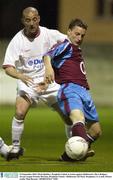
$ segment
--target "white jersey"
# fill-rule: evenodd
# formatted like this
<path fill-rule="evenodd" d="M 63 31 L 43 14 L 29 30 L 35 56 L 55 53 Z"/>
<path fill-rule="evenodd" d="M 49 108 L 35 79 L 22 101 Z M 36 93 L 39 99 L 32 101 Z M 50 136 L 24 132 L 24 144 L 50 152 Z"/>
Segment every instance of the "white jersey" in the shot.
<path fill-rule="evenodd" d="M 45 53 L 52 48 L 52 46 L 60 41 L 63 41 L 67 36 L 63 34 L 56 30 L 54 30 L 39 26 L 40 30 L 40 34 L 34 39 L 31 41 L 24 35 L 23 30 L 19 31 L 10 42 L 6 51 L 3 67 L 12 66 L 16 68 L 16 69 L 24 74 L 29 76 L 33 78 L 34 79 L 34 83 L 38 83 L 43 81 L 45 69 L 43 60 L 42 58 Z M 24 83 L 19 80 L 18 81 L 18 88 L 20 91 L 24 91 L 23 90 L 28 93 L 29 90 L 27 90 L 28 88 Z M 53 88 L 47 88 L 49 89 L 47 91 L 51 92 Z M 57 88 L 56 88 L 58 91 L 58 86 L 56 84 Z M 55 87 L 54 85 L 54 89 L 55 91 Z M 31 97 L 33 94 L 32 92 L 32 94 Z"/>
<path fill-rule="evenodd" d="M 23 30 L 19 31 L 14 37 L 9 44 L 9 45 L 7 49 L 3 65 L 3 67 L 6 66 L 14 66 L 17 70 L 22 72 L 23 73 L 32 77 L 38 76 L 41 77 L 44 75 L 44 63 L 42 59 L 43 55 L 56 43 L 59 41 L 63 41 L 65 39 L 66 35 L 63 34 L 56 30 L 51 30 L 40 26 L 40 34 L 32 41 L 31 41 L 24 35 Z"/>

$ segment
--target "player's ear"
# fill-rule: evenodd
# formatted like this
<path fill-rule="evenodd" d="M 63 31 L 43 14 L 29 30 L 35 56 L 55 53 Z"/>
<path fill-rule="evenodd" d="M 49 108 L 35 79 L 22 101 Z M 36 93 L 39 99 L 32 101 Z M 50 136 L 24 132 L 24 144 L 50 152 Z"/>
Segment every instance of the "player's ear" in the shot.
<path fill-rule="evenodd" d="M 40 15 L 38 15 L 38 24 L 40 21 Z"/>
<path fill-rule="evenodd" d="M 68 37 L 69 36 L 71 31 L 71 29 L 68 29 L 67 32 Z"/>

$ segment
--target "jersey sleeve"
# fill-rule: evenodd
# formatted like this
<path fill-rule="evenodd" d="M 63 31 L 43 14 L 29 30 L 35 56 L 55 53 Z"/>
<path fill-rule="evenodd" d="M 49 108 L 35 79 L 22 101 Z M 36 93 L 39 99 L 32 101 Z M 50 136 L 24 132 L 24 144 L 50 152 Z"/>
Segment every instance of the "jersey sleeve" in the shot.
<path fill-rule="evenodd" d="M 51 59 L 52 65 L 58 68 L 60 68 L 63 63 L 64 63 L 65 59 L 69 58 L 71 54 L 72 50 L 72 48 L 69 41 L 67 40 L 64 41 L 64 42 L 57 44 L 48 52 L 47 51 L 46 55 L 51 57 Z"/>
<path fill-rule="evenodd" d="M 48 36 L 50 45 L 50 49 L 54 44 L 61 42 L 63 42 L 67 37 L 68 36 L 64 34 L 59 32 L 58 30 L 47 29 Z"/>
<path fill-rule="evenodd" d="M 66 51 L 66 50 L 69 45 L 69 41 L 68 43 L 64 41 L 65 42 L 55 44 L 52 48 L 50 48 L 52 49 L 45 54 L 51 57 L 51 59 L 53 59 L 58 56 L 62 54 L 62 53 Z"/>
<path fill-rule="evenodd" d="M 17 38 L 13 38 L 10 42 L 6 50 L 5 56 L 3 64 L 3 68 L 8 67 L 6 66 L 11 66 L 15 67 L 15 61 L 19 59 L 19 48 L 18 44 L 20 43 L 18 43 L 19 39 L 17 42 Z"/>

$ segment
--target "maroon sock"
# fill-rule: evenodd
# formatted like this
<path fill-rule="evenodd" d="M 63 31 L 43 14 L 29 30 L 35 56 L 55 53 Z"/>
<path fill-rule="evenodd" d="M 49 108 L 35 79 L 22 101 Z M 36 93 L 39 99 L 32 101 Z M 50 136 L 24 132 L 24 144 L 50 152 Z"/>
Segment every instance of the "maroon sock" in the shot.
<path fill-rule="evenodd" d="M 89 137 L 88 143 L 89 141 L 89 149 L 91 145 L 97 138 L 95 137 L 93 137 L 89 134 L 87 134 L 88 139 Z"/>
<path fill-rule="evenodd" d="M 77 122 L 79 123 L 74 124 L 72 128 L 72 136 L 80 136 L 86 140 L 88 143 L 89 141 L 89 137 L 88 137 L 86 132 L 85 125 L 81 122 Z"/>

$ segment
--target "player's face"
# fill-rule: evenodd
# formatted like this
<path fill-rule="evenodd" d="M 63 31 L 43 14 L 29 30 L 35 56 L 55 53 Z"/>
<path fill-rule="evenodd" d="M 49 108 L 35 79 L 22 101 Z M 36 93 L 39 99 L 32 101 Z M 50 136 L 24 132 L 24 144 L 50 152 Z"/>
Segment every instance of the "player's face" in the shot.
<path fill-rule="evenodd" d="M 79 46 L 81 44 L 86 33 L 86 29 L 83 28 L 78 26 L 76 26 L 72 29 L 69 29 L 67 33 L 69 38 L 72 43 L 73 44 Z"/>
<path fill-rule="evenodd" d="M 36 35 L 38 33 L 39 27 L 40 17 L 36 12 L 32 12 L 31 10 L 31 12 L 24 14 L 24 16 L 22 20 L 24 27 L 25 33 L 27 36 Z"/>

